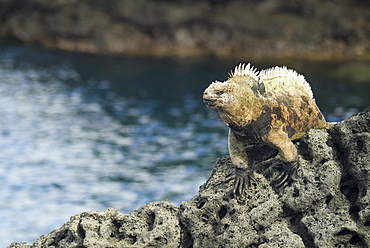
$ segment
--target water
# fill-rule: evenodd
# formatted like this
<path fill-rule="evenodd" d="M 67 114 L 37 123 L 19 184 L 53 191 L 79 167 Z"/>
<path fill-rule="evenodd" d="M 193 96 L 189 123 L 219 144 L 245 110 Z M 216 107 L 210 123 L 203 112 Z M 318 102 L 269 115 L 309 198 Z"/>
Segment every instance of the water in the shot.
<path fill-rule="evenodd" d="M 15 42 L 0 40 L 0 212 L 0 247 L 5 247 L 14 241 L 33 243 L 39 236 L 50 232 L 69 220 L 70 216 L 86 211 L 95 210 L 102 211 L 111 206 L 127 214 L 145 203 L 167 198 L 176 205 L 196 194 L 199 186 L 206 181 L 217 158 L 227 154 L 227 129 L 215 112 L 207 109 L 201 101 L 202 92 L 213 79 L 225 80 L 229 70 L 240 61 L 220 60 L 214 58 L 160 59 L 149 58 L 96 56 L 76 53 L 46 51 Z M 355 77 L 344 69 L 349 64 L 317 64 L 292 61 L 290 65 L 305 75 L 311 82 L 318 104 L 330 121 L 340 120 L 369 106 L 370 76 Z M 258 68 L 275 65 L 271 62 L 257 63 Z M 339 74 L 336 68 L 342 68 Z M 370 65 L 365 63 L 366 70 Z"/>

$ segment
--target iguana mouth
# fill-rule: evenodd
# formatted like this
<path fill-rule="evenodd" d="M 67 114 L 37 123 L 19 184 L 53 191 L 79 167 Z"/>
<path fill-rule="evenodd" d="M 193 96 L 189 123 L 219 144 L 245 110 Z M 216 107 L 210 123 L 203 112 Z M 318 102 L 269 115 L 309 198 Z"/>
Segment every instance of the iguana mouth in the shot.
<path fill-rule="evenodd" d="M 215 106 L 216 102 L 216 100 L 208 98 L 203 98 L 203 101 L 208 107 Z"/>

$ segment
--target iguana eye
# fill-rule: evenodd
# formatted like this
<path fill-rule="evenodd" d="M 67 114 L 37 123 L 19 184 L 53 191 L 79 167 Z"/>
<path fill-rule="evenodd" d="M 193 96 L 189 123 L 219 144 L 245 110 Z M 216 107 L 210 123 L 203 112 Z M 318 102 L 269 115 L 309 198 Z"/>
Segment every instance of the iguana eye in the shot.
<path fill-rule="evenodd" d="M 220 90 L 216 90 L 215 93 L 218 97 L 219 96 L 223 94 L 224 92 Z"/>

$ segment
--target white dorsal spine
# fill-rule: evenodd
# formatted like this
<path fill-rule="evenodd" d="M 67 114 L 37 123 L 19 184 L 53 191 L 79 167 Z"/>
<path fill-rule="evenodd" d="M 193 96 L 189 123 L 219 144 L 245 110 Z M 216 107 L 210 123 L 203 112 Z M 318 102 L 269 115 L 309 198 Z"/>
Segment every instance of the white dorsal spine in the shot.
<path fill-rule="evenodd" d="M 300 86 L 304 88 L 310 96 L 313 99 L 313 94 L 310 86 L 308 82 L 306 81 L 304 76 L 298 73 L 294 69 L 289 69 L 285 66 L 281 67 L 277 66 L 260 71 L 259 71 L 249 63 L 247 64 L 241 63 L 236 66 L 234 70 L 229 73 L 229 77 L 232 78 L 239 76 L 247 76 L 255 80 L 259 83 L 267 83 L 264 81 L 272 80 L 281 77 L 285 77 L 293 80 L 295 84 Z"/>
<path fill-rule="evenodd" d="M 300 85 L 305 88 L 312 98 L 313 98 L 313 94 L 310 86 L 308 82 L 306 81 L 304 76 L 300 74 L 298 74 L 295 70 L 289 69 L 285 66 L 281 67 L 278 66 L 260 71 L 259 76 L 260 81 L 271 80 L 275 78 L 282 77 L 286 77 L 294 80 L 297 84 L 298 85 Z"/>
<path fill-rule="evenodd" d="M 247 65 L 244 63 L 240 63 L 239 65 L 235 67 L 234 71 L 231 71 L 229 74 L 230 78 L 232 78 L 238 76 L 248 76 L 253 79 L 257 81 L 259 80 L 258 73 L 259 75 L 259 73 L 256 68 L 255 68 L 248 63 Z"/>

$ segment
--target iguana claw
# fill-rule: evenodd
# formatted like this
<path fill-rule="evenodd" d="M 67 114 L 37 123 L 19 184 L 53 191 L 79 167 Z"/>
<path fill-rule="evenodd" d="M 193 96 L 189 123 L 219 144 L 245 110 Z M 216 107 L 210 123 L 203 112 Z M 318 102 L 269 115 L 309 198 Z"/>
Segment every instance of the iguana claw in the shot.
<path fill-rule="evenodd" d="M 281 173 L 274 181 L 276 188 L 279 188 L 283 186 L 284 185 L 288 185 L 293 181 L 296 179 L 297 170 L 298 166 L 299 165 L 297 161 L 292 161 L 294 162 L 290 162 L 282 164 L 281 167 L 283 170 Z"/>
<path fill-rule="evenodd" d="M 243 192 L 244 189 L 248 189 L 250 186 L 250 180 L 255 181 L 256 183 L 256 179 L 253 177 L 253 173 L 252 170 L 248 167 L 244 168 L 235 168 L 235 173 L 225 179 L 225 182 L 230 180 L 235 179 L 235 183 L 233 188 L 233 192 L 234 196 L 241 196 Z"/>

